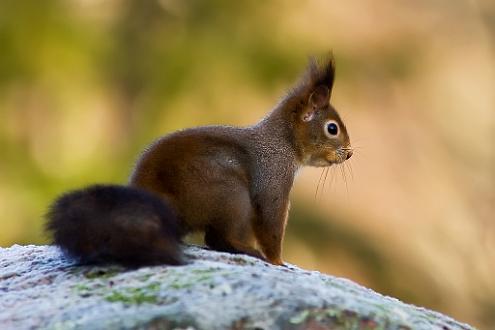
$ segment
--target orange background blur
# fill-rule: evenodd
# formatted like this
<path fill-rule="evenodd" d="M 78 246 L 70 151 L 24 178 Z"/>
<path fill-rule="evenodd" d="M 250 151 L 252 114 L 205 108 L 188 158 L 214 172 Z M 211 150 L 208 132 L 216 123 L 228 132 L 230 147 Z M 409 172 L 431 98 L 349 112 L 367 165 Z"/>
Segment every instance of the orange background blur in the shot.
<path fill-rule="evenodd" d="M 210 124 L 248 125 L 257 121 L 276 103 L 305 67 L 307 56 L 334 50 L 337 63 L 337 76 L 332 102 L 345 120 L 356 152 L 348 165 L 330 170 L 325 186 L 315 195 L 321 169 L 305 169 L 296 180 L 284 254 L 286 261 L 334 275 L 345 276 L 385 294 L 440 311 L 483 328 L 495 328 L 495 55 L 495 2 L 487 0 L 422 0 L 418 1 L 376 0 L 245 1 L 155 0 L 1 0 L 0 9 L 0 246 L 48 242 L 42 231 L 42 216 L 51 200 L 61 192 L 97 182 L 124 183 L 140 150 L 157 137 L 180 128 Z"/>

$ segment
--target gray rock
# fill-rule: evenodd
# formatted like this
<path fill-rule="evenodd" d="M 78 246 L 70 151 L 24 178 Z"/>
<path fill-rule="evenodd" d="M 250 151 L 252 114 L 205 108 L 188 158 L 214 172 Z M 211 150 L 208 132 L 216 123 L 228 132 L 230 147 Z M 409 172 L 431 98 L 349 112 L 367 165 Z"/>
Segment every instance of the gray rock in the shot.
<path fill-rule="evenodd" d="M 117 266 L 77 266 L 54 246 L 15 246 L 0 250 L 0 329 L 126 329 L 130 328 L 147 329 L 443 329 L 473 329 L 446 316 L 429 310 L 405 304 L 394 298 L 386 297 L 347 280 L 301 269 L 291 265 L 287 267 L 276 267 L 247 256 L 215 252 L 192 246 L 186 247 L 185 252 L 189 262 L 187 266 L 174 267 L 164 266 L 127 269 Z"/>

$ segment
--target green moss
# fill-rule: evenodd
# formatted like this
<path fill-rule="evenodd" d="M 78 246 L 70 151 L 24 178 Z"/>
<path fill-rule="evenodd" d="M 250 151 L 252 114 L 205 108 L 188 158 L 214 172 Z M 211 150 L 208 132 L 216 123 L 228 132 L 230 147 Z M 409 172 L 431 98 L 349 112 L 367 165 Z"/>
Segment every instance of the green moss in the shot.
<path fill-rule="evenodd" d="M 161 284 L 157 282 L 153 282 L 143 287 L 138 287 L 126 288 L 119 290 L 115 290 L 108 295 L 105 296 L 105 300 L 112 302 L 119 302 L 124 304 L 133 305 L 147 303 L 155 304 L 159 302 L 158 293 L 161 287 Z"/>
<path fill-rule="evenodd" d="M 156 304 L 165 302 L 160 295 L 161 289 L 177 289 L 175 290 L 187 289 L 199 284 L 211 284 L 212 280 L 215 276 L 227 275 L 232 273 L 219 268 L 211 268 L 193 269 L 187 275 L 178 273 L 172 270 L 168 271 L 161 281 L 159 275 L 154 277 L 154 281 L 148 282 L 153 275 L 147 274 L 141 275 L 139 278 L 141 286 L 133 287 L 125 287 L 121 284 L 113 286 L 113 281 L 108 279 L 119 273 L 123 269 L 119 268 L 104 269 L 100 268 L 80 271 L 76 275 L 83 275 L 87 280 L 74 286 L 73 289 L 80 297 L 99 296 L 109 302 L 117 302 L 125 304 L 132 305 L 147 303 Z"/>
<path fill-rule="evenodd" d="M 80 283 L 73 286 L 72 288 L 76 294 L 82 297 L 87 297 L 97 295 L 101 295 L 103 291 L 107 288 L 107 284 L 102 282 L 88 282 L 86 283 Z"/>
<path fill-rule="evenodd" d="M 75 292 L 78 295 L 82 297 L 87 297 L 91 295 L 92 290 L 89 286 L 82 284 L 77 284 L 72 288 Z"/>
<path fill-rule="evenodd" d="M 112 302 L 120 302 L 124 304 L 133 305 L 138 304 L 149 303 L 156 304 L 158 300 L 156 295 L 147 294 L 147 293 L 139 291 L 135 292 L 124 292 L 114 291 L 109 295 L 105 297 L 105 300 Z"/>
<path fill-rule="evenodd" d="M 205 269 L 194 269 L 190 271 L 189 276 L 178 275 L 172 280 L 170 276 L 168 277 L 167 282 L 170 282 L 169 287 L 175 289 L 180 289 L 189 288 L 197 284 L 211 282 L 214 276 L 220 276 L 230 274 L 229 272 L 225 272 L 218 268 L 209 268 Z"/>
<path fill-rule="evenodd" d="M 77 285 L 73 286 L 73 289 L 77 291 L 83 291 L 91 289 L 86 285 L 84 284 L 75 284 Z"/>
<path fill-rule="evenodd" d="M 158 282 L 154 282 L 150 283 L 150 284 L 146 286 L 146 289 L 150 290 L 155 291 L 155 292 L 160 290 L 161 286 L 162 285 Z"/>
<path fill-rule="evenodd" d="M 147 303 L 151 303 L 155 304 L 159 302 L 159 293 L 162 285 L 158 282 L 152 282 L 144 286 L 138 287 L 128 287 L 116 289 L 113 289 L 108 285 L 109 281 L 91 281 L 86 283 L 81 283 L 73 286 L 73 290 L 81 297 L 98 296 L 102 296 L 107 302 L 119 302 L 124 304 L 133 305 Z"/>
<path fill-rule="evenodd" d="M 184 278 L 176 279 L 172 282 L 169 285 L 170 288 L 175 289 L 182 289 L 189 288 L 196 284 L 200 281 L 207 280 L 205 279 L 210 278 L 212 277 L 202 276 L 204 277 Z"/>

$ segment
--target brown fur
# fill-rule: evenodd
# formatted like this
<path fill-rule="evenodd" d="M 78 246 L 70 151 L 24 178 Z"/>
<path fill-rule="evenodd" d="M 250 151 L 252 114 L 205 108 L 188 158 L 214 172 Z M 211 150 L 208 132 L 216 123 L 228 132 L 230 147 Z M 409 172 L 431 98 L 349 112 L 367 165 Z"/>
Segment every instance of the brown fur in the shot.
<path fill-rule="evenodd" d="M 303 166 L 327 166 L 342 162 L 352 155 L 347 131 L 337 112 L 329 103 L 335 75 L 334 61 L 331 56 L 319 62 L 312 58 L 301 80 L 264 119 L 255 125 L 242 128 L 222 126 L 197 127 L 176 132 L 161 138 L 147 148 L 139 159 L 131 176 L 128 188 L 120 187 L 89 188 L 85 191 L 70 193 L 55 202 L 48 219 L 48 227 L 55 235 L 55 242 L 74 256 L 88 261 L 111 260 L 122 262 L 132 254 L 132 263 L 180 263 L 176 241 L 183 234 L 194 231 L 204 231 L 205 243 L 213 249 L 235 253 L 243 253 L 263 259 L 277 265 L 282 265 L 282 245 L 289 209 L 289 196 L 296 171 Z M 143 221 L 136 214 L 130 220 L 121 209 L 128 203 L 128 197 L 138 194 L 142 200 L 138 205 L 142 208 Z M 122 196 L 110 209 L 105 201 L 97 201 L 87 192 L 95 191 L 109 197 L 116 191 Z M 79 209 L 90 208 L 98 221 L 93 221 L 86 216 L 79 217 Z M 149 232 L 148 223 L 156 227 L 159 232 L 169 235 L 159 239 Z M 165 231 L 167 223 L 178 224 L 179 230 Z M 338 127 L 338 134 L 329 134 L 329 123 Z M 111 228 L 118 226 L 129 232 L 114 234 Z M 87 241 L 91 242 L 91 256 L 85 249 Z M 152 206 L 160 210 L 160 215 L 155 217 Z M 163 202 L 162 208 L 156 205 L 155 198 Z M 139 191 L 146 191 L 153 195 L 148 198 Z M 99 233 L 99 238 L 92 241 L 93 233 Z M 76 205 L 76 200 L 83 201 L 82 207 Z M 127 237 L 134 244 L 126 246 Z M 136 230 L 141 225 L 144 230 Z"/>
<path fill-rule="evenodd" d="M 336 111 L 328 102 L 334 78 L 334 61 L 330 56 L 321 65 L 312 59 L 303 78 L 269 115 L 258 124 L 244 128 L 217 126 L 195 128 L 177 132 L 160 139 L 144 152 L 137 164 L 130 180 L 131 185 L 152 191 L 171 201 L 179 215 L 179 222 L 190 231 L 206 231 L 206 244 L 213 248 L 233 252 L 240 252 L 262 257 L 261 252 L 268 261 L 275 264 L 282 264 L 281 247 L 288 215 L 289 195 L 297 169 L 303 165 L 321 166 L 326 158 L 325 166 L 342 161 L 334 154 L 340 146 L 350 146 L 347 131 Z M 329 119 L 337 121 L 343 131 L 340 139 L 330 141 L 322 132 L 323 122 Z M 308 111 L 313 112 L 314 119 L 309 122 L 302 121 L 301 117 Z M 256 249 L 256 244 L 261 248 L 260 253 Z M 332 159 L 328 163 L 329 153 Z M 311 102 L 318 97 L 318 102 Z"/>

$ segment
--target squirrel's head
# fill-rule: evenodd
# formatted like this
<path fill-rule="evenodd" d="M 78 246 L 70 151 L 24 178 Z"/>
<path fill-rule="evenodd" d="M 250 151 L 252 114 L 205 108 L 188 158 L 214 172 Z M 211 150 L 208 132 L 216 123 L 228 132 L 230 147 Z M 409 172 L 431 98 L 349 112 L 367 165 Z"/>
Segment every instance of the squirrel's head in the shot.
<path fill-rule="evenodd" d="M 302 165 L 322 167 L 340 163 L 350 158 L 353 152 L 350 143 L 349 135 L 343 122 L 336 110 L 330 103 L 330 99 L 335 75 L 334 57 L 330 55 L 322 61 L 310 60 L 307 70 L 300 83 L 291 91 L 286 99 L 287 103 L 283 106 L 290 111 L 293 130 L 295 147 Z"/>

